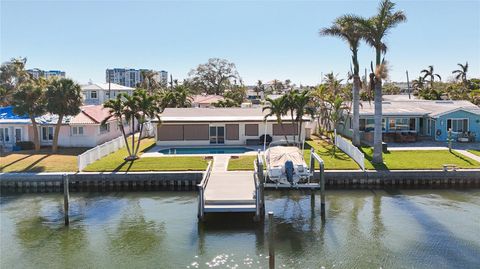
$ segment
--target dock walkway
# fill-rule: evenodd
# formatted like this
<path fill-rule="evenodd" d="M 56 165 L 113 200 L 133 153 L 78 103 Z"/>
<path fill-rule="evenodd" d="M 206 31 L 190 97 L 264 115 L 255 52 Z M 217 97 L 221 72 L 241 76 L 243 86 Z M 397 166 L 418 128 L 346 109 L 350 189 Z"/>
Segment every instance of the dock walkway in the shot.
<path fill-rule="evenodd" d="M 213 165 L 208 183 L 205 188 L 205 193 L 204 197 L 205 203 L 204 212 L 256 212 L 255 187 L 254 177 L 252 171 L 241 172 L 233 171 L 227 171 L 227 167 L 230 156 L 226 155 L 218 155 L 214 157 Z"/>

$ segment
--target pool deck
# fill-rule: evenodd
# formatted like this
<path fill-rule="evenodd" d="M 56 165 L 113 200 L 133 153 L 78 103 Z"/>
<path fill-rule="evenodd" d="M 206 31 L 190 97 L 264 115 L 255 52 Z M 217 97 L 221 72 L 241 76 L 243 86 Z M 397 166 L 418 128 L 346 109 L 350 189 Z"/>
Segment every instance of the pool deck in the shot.
<path fill-rule="evenodd" d="M 170 146 L 159 146 L 157 145 L 141 155 L 141 158 L 148 157 L 164 157 L 187 156 L 215 156 L 220 155 L 228 157 L 234 155 L 234 156 L 243 155 L 256 155 L 259 150 L 263 150 L 263 146 L 258 146 L 236 145 L 215 145 L 193 146 L 178 146 L 174 145 Z M 163 154 L 158 151 L 173 148 L 193 148 L 197 149 L 206 148 L 237 148 L 242 147 L 253 149 L 253 150 L 248 152 L 242 153 L 236 153 L 214 154 Z"/>

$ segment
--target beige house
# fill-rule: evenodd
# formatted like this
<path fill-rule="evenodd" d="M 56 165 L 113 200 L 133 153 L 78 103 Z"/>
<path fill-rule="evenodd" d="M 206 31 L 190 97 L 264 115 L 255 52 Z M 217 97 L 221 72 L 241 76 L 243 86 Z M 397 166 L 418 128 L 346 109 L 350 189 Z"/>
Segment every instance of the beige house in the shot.
<path fill-rule="evenodd" d="M 154 120 L 156 135 L 157 145 L 166 146 L 176 145 L 181 146 L 214 145 L 247 145 L 261 144 L 260 136 L 266 133 L 272 137 L 273 141 L 285 139 L 285 134 L 291 142 L 293 139 L 293 135 L 297 136 L 296 129 L 292 124 L 289 116 L 285 116 L 282 121 L 283 126 L 277 123 L 276 117 L 269 117 L 265 122 L 265 114 L 260 107 L 258 108 L 167 108 L 161 115 L 161 124 Z M 305 121 L 301 135 L 302 140 L 311 133 L 308 127 L 310 119 L 305 117 Z"/>

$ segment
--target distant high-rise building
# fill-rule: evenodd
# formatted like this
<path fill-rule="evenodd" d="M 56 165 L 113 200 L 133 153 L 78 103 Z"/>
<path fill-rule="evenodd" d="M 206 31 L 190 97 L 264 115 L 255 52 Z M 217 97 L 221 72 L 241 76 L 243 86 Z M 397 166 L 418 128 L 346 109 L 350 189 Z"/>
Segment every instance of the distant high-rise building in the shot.
<path fill-rule="evenodd" d="M 128 87 L 132 87 L 132 88 L 136 87 L 139 83 L 143 82 L 143 78 L 141 74 L 142 71 L 151 71 L 147 69 L 138 69 L 116 68 L 111 69 L 106 69 L 106 82 L 114 83 Z M 158 73 L 154 78 L 162 85 L 166 86 L 168 81 L 168 72 L 163 70 L 159 71 L 154 71 Z"/>
<path fill-rule="evenodd" d="M 32 77 L 36 79 L 40 77 L 50 78 L 52 77 L 56 77 L 65 78 L 65 74 L 67 74 L 63 71 L 57 70 L 43 70 L 36 68 L 32 69 L 28 69 L 27 72 L 32 75 Z"/>

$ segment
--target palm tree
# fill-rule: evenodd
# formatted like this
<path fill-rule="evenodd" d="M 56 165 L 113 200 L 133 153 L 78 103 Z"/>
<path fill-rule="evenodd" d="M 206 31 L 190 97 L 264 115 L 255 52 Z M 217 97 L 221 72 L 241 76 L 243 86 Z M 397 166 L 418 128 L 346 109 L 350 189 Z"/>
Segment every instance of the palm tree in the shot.
<path fill-rule="evenodd" d="M 398 24 L 406 21 L 406 16 L 403 11 L 394 11 L 395 4 L 389 0 L 382 0 L 378 8 L 378 13 L 368 19 L 361 19 L 357 21 L 361 25 L 362 31 L 362 37 L 366 42 L 369 45 L 374 48 L 376 53 L 375 70 L 373 73 L 373 79 L 375 92 L 374 97 L 375 114 L 374 117 L 375 122 L 374 133 L 374 151 L 372 160 L 376 163 L 383 163 L 382 148 L 382 81 L 386 76 L 386 66 L 384 57 L 382 58 L 387 51 L 387 47 L 384 41 L 385 36 L 389 33 L 389 30 L 397 26 Z"/>
<path fill-rule="evenodd" d="M 72 80 L 65 78 L 60 79 L 51 81 L 45 94 L 47 102 L 47 111 L 58 116 L 58 119 L 56 124 L 55 129 L 52 146 L 52 152 L 56 152 L 58 148 L 58 138 L 60 130 L 63 120 L 65 116 L 74 116 L 81 112 L 80 107 L 82 104 L 82 98 L 80 85 L 79 85 Z"/>
<path fill-rule="evenodd" d="M 438 74 L 434 73 L 434 69 L 433 65 L 431 65 L 426 69 L 424 69 L 419 73 L 423 74 L 423 79 L 427 78 L 427 77 L 431 78 L 429 79 L 430 85 L 430 89 L 433 90 L 434 88 L 434 80 L 436 76 L 441 82 L 441 76 Z"/>
<path fill-rule="evenodd" d="M 452 74 L 456 74 L 455 78 L 457 79 L 455 80 L 461 80 L 464 85 L 466 85 L 467 81 L 468 63 L 467 61 L 464 65 L 460 63 L 456 64 L 461 68 L 453 71 L 452 70 Z"/>
<path fill-rule="evenodd" d="M 338 37 L 348 43 L 352 54 L 353 72 L 352 77 L 353 75 L 353 141 L 352 141 L 355 146 L 360 146 L 359 114 L 359 94 L 361 85 L 360 81 L 359 70 L 358 54 L 359 42 L 362 36 L 361 30 L 357 22 L 362 19 L 358 17 L 350 15 L 345 15 L 336 19 L 333 25 L 328 28 L 323 28 L 320 32 L 321 35 L 325 35 Z"/>
<path fill-rule="evenodd" d="M 257 99 L 259 99 L 259 93 L 262 92 L 265 96 L 265 86 L 261 80 L 259 80 L 258 79 L 257 84 L 254 88 L 255 93 L 256 91 Z"/>
<path fill-rule="evenodd" d="M 340 125 L 344 125 L 345 118 L 346 110 L 348 113 L 349 107 L 345 104 L 344 99 L 339 96 L 335 96 L 333 100 L 331 100 L 330 105 L 330 110 L 329 117 L 330 125 L 334 128 L 335 128 Z M 335 153 L 336 147 L 334 142 L 334 146 L 333 155 L 335 155 Z M 334 133 L 332 133 L 332 141 L 334 141 L 334 137 Z"/>
<path fill-rule="evenodd" d="M 316 108 L 315 115 L 316 116 L 319 129 L 319 134 L 321 134 L 322 133 L 321 126 L 327 126 L 329 122 L 328 117 L 329 119 L 329 108 L 328 101 L 330 98 L 330 94 L 326 85 L 325 84 L 321 84 L 316 87 L 312 92 L 312 99 L 314 103 Z"/>
<path fill-rule="evenodd" d="M 191 107 L 192 103 L 193 100 L 190 92 L 187 86 L 185 85 L 181 85 L 175 84 L 177 85 L 173 86 L 172 90 L 164 91 L 161 93 L 162 99 L 162 107 L 164 108 L 169 107 L 178 108 L 187 107 Z"/>
<path fill-rule="evenodd" d="M 277 122 L 280 126 L 284 135 L 286 141 L 288 142 L 288 138 L 284 131 L 283 121 L 282 120 L 282 116 L 286 114 L 287 110 L 286 109 L 286 104 L 285 97 L 283 96 L 281 97 L 276 99 L 266 98 L 266 100 L 268 104 L 262 108 L 262 112 L 267 110 L 268 112 L 265 116 L 265 120 L 267 120 L 267 118 L 271 116 L 275 116 Z"/>
<path fill-rule="evenodd" d="M 32 123 L 34 137 L 35 151 L 39 152 L 40 148 L 40 144 L 38 130 L 37 126 L 36 117 L 41 116 L 46 112 L 46 106 L 44 92 L 45 88 L 37 84 L 31 83 L 21 85 L 19 89 L 13 95 L 13 110 L 15 114 L 22 115 L 28 115 Z"/>
<path fill-rule="evenodd" d="M 159 105 L 158 107 L 158 95 L 148 94 L 146 90 L 141 89 L 137 89 L 134 93 L 134 98 L 136 102 L 136 109 L 138 112 L 136 117 L 139 125 L 140 125 L 140 130 L 139 137 L 137 143 L 136 149 L 132 149 L 133 153 L 132 158 L 136 160 L 140 146 L 140 142 L 142 138 L 142 135 L 145 123 L 150 119 L 154 118 L 158 118 L 159 122 L 160 122 L 159 114 L 163 111 Z"/>
<path fill-rule="evenodd" d="M 304 115 L 308 115 L 312 117 L 313 118 L 315 113 L 315 109 L 314 108 L 311 104 L 312 100 L 312 98 L 309 91 L 305 90 L 305 91 L 295 95 L 295 102 L 294 102 L 296 114 L 296 120 L 298 127 L 298 134 L 299 142 L 301 142 L 300 139 L 301 139 L 303 122 L 303 117 Z"/>
<path fill-rule="evenodd" d="M 108 100 L 104 103 L 104 107 L 109 109 L 110 115 L 102 121 L 102 125 L 107 123 L 110 118 L 115 117 L 115 118 L 124 138 L 125 143 L 128 153 L 129 156 L 133 156 L 132 155 L 129 144 L 128 143 L 127 136 L 123 123 L 124 116 L 125 110 L 125 105 L 123 99 L 126 94 L 122 93 L 122 94 L 117 95 L 117 98 Z M 128 125 L 129 118 L 125 118 L 126 121 L 127 119 L 127 123 Z M 132 136 L 134 133 L 132 129 L 132 131 Z"/>
<path fill-rule="evenodd" d="M 287 93 L 283 95 L 284 107 L 286 111 L 290 112 L 291 120 L 292 127 L 294 131 L 293 134 L 293 140 L 295 143 L 296 139 L 296 134 L 295 134 L 298 127 L 295 123 L 295 119 L 296 101 L 298 93 L 298 91 L 294 90 L 292 90 Z"/>
<path fill-rule="evenodd" d="M 141 72 L 142 82 L 137 84 L 137 88 L 141 88 L 146 89 L 149 93 L 153 93 L 155 91 L 160 89 L 162 87 L 155 77 L 158 76 L 158 72 L 151 70 L 142 70 Z"/>
<path fill-rule="evenodd" d="M 418 79 L 413 80 L 412 82 L 412 86 L 415 92 L 415 93 L 419 94 L 424 88 L 425 84 L 425 81 L 423 77 L 421 76 L 419 76 Z"/>

